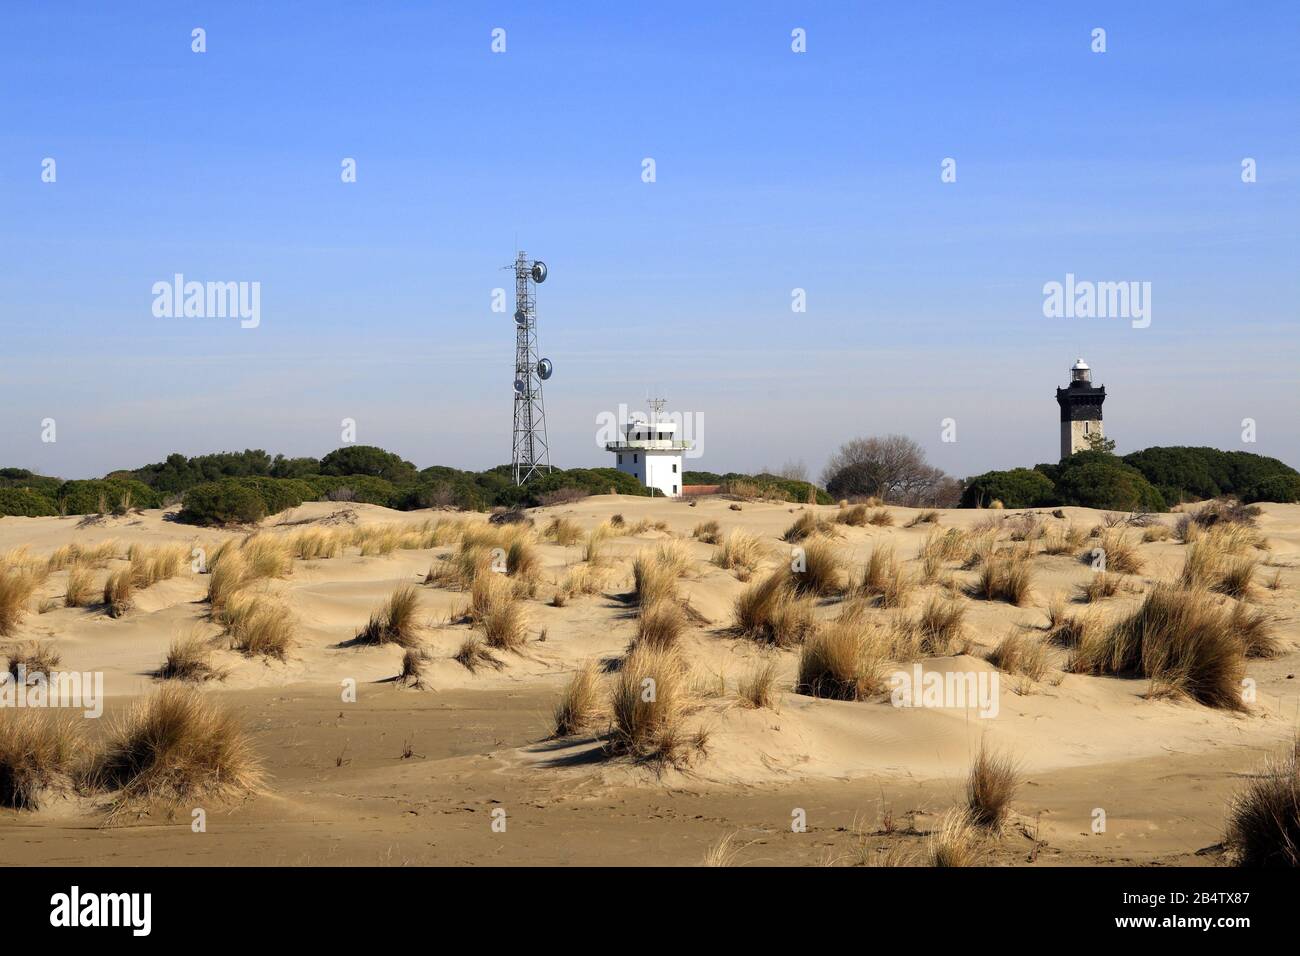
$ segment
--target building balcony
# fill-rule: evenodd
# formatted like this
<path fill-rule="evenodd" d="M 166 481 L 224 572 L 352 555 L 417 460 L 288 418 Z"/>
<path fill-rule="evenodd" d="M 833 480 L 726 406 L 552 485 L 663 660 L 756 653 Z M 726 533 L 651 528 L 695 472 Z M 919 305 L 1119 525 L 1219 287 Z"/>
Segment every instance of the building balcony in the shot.
<path fill-rule="evenodd" d="M 607 442 L 605 446 L 606 450 L 612 452 L 635 451 L 686 451 L 692 448 L 694 442 L 687 440 L 638 440 Z"/>

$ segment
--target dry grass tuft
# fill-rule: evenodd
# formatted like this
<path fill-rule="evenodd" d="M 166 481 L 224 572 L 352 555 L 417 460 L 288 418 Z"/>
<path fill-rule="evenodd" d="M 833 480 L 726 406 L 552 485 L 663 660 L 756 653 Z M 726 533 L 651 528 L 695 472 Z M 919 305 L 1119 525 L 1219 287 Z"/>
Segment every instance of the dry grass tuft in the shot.
<path fill-rule="evenodd" d="M 1087 602 L 1092 603 L 1114 596 L 1118 591 L 1120 582 L 1117 577 L 1106 572 L 1097 572 L 1084 584 L 1079 586 L 1081 594 Z"/>
<path fill-rule="evenodd" d="M 872 512 L 868 518 L 868 524 L 878 527 L 888 527 L 894 525 L 894 519 L 892 513 L 884 508 L 879 508 Z"/>
<path fill-rule="evenodd" d="M 250 535 L 242 544 L 240 550 L 246 562 L 248 574 L 253 578 L 281 578 L 291 574 L 293 557 L 289 542 L 286 538 L 265 533 Z"/>
<path fill-rule="evenodd" d="M 857 589 L 861 595 L 876 600 L 882 608 L 900 608 L 905 606 L 915 585 L 910 575 L 905 572 L 896 557 L 892 545 L 878 545 L 873 550 L 864 568 L 863 576 Z"/>
<path fill-rule="evenodd" d="M 495 649 L 519 651 L 527 642 L 525 609 L 509 582 L 499 575 L 490 574 L 482 576 L 475 584 L 472 595 L 471 616 L 475 623 L 482 628 L 488 646 Z"/>
<path fill-rule="evenodd" d="M 1149 678 L 1159 693 L 1186 696 L 1208 706 L 1232 710 L 1245 710 L 1240 691 L 1245 669 L 1245 651 L 1228 613 L 1217 606 L 1204 590 L 1187 590 L 1163 583 L 1149 592 L 1138 611 L 1078 643 L 1068 669 L 1078 672 Z"/>
<path fill-rule="evenodd" d="M 405 650 L 403 657 L 401 670 L 397 676 L 397 683 L 419 690 L 425 689 L 427 685 L 426 676 L 426 668 L 429 658 L 429 654 L 424 648 L 413 647 Z"/>
<path fill-rule="evenodd" d="M 927 602 L 914 625 L 922 651 L 931 656 L 945 656 L 951 654 L 954 649 L 965 645 L 964 626 L 965 606 L 957 601 L 945 599 L 933 594 Z"/>
<path fill-rule="evenodd" d="M 860 619 L 841 619 L 831 623 L 809 637 L 801 649 L 795 691 L 809 696 L 841 700 L 860 701 L 881 692 L 887 685 L 883 667 L 886 656 L 885 645 L 879 632 Z"/>
<path fill-rule="evenodd" d="M 406 648 L 415 646 L 418 638 L 415 632 L 419 600 L 418 590 L 410 585 L 403 585 L 395 590 L 384 604 L 372 614 L 367 624 L 356 636 L 357 643 L 376 645 L 390 643 Z"/>
<path fill-rule="evenodd" d="M 583 540 L 584 534 L 581 528 L 574 522 L 568 519 L 560 517 L 554 517 L 543 532 L 543 536 L 562 546 L 572 546 Z"/>
<path fill-rule="evenodd" d="M 262 774 L 250 742 L 235 715 L 195 691 L 176 685 L 165 685 L 152 696 L 136 702 L 127 715 L 110 729 L 106 748 L 97 760 L 90 777 L 94 789 L 119 791 L 118 804 L 139 800 L 179 801 L 200 798 L 224 799 L 249 795 L 261 784 Z"/>
<path fill-rule="evenodd" d="M 1023 675 L 1035 681 L 1040 681 L 1046 673 L 1049 667 L 1046 647 L 1041 641 L 1025 632 L 1018 630 L 1011 630 L 989 654 L 987 660 L 1001 671 L 1015 675 Z"/>
<path fill-rule="evenodd" d="M 224 672 L 211 662 L 212 649 L 208 641 L 198 634 L 193 634 L 187 637 L 173 639 L 165 659 L 155 675 L 160 679 L 185 681 L 199 683 L 223 676 Z"/>
<path fill-rule="evenodd" d="M 838 523 L 853 527 L 862 527 L 868 523 L 868 510 L 865 505 L 859 504 L 852 507 L 842 505 L 834 520 Z"/>
<path fill-rule="evenodd" d="M 1237 866 L 1255 868 L 1300 868 L 1300 747 L 1294 746 L 1284 757 L 1268 760 L 1261 771 L 1252 777 L 1243 790 L 1233 797 L 1227 809 L 1226 842 Z"/>
<path fill-rule="evenodd" d="M 818 534 L 831 535 L 835 533 L 835 522 L 819 518 L 812 512 L 805 512 L 784 532 L 782 540 L 791 543 L 796 543 Z"/>
<path fill-rule="evenodd" d="M 831 543 L 823 538 L 818 537 L 809 540 L 803 550 L 801 565 L 802 570 L 793 570 L 790 577 L 796 594 L 826 596 L 842 593 L 845 588 L 846 567 L 843 558 Z"/>
<path fill-rule="evenodd" d="M 84 565 L 74 565 L 69 569 L 66 586 L 64 602 L 66 607 L 84 607 L 90 602 L 94 591 L 94 577 L 91 569 Z"/>
<path fill-rule="evenodd" d="M 969 820 L 975 826 L 988 831 L 1000 832 L 1006 823 L 1010 812 L 1010 803 L 1020 785 L 1016 764 L 1010 755 L 998 753 L 982 744 L 968 775 L 966 790 L 966 809 Z"/>
<path fill-rule="evenodd" d="M 296 624 L 289 609 L 265 595 L 236 595 L 222 609 L 217 620 L 226 626 L 231 648 L 249 656 L 271 657 L 283 661 L 294 643 Z"/>
<path fill-rule="evenodd" d="M 0 564 L 0 635 L 10 634 L 27 609 L 28 603 L 41 582 L 41 576 L 33 573 L 26 568 Z"/>
<path fill-rule="evenodd" d="M 223 607 L 237 591 L 251 580 L 246 560 L 239 551 L 227 551 L 213 556 L 219 558 L 215 564 L 209 562 L 210 572 L 206 599 L 210 605 L 211 613 L 215 616 L 219 615 Z"/>
<path fill-rule="evenodd" d="M 933 524 L 937 525 L 940 519 L 939 513 L 934 510 L 926 510 L 916 514 L 906 527 L 917 527 L 923 524 Z"/>
<path fill-rule="evenodd" d="M 1273 631 L 1273 622 L 1271 616 L 1263 611 L 1253 611 L 1242 602 L 1235 603 L 1229 616 L 1229 626 L 1242 648 L 1244 655 L 1248 658 L 1273 659 L 1282 656 L 1283 648 Z"/>
<path fill-rule="evenodd" d="M 129 567 L 111 573 L 106 581 L 103 593 L 103 603 L 107 612 L 111 617 L 120 618 L 134 607 L 134 577 Z"/>
<path fill-rule="evenodd" d="M 600 670 L 595 661 L 587 661 L 574 675 L 563 691 L 554 711 L 554 737 L 565 737 L 579 734 L 595 725 L 601 715 L 600 692 Z"/>
<path fill-rule="evenodd" d="M 719 521 L 714 520 L 710 520 L 697 524 L 692 533 L 692 536 L 704 543 L 711 544 L 718 544 L 721 538 Z"/>
<path fill-rule="evenodd" d="M 734 605 L 735 625 L 742 635 L 753 640 L 782 647 L 794 646 L 803 642 L 817 628 L 811 600 L 798 598 L 794 593 L 788 569 L 781 568 L 762 580 L 751 585 L 736 598 Z"/>
<path fill-rule="evenodd" d="M 688 759 L 690 747 L 684 731 L 684 724 L 688 709 L 685 665 L 676 651 L 647 645 L 636 645 L 628 654 L 619 672 L 611 693 L 611 707 L 613 730 L 610 746 L 612 752 L 630 755 L 636 759 L 677 765 Z"/>
<path fill-rule="evenodd" d="M 45 711 L 27 710 L 17 711 L 6 708 L 0 711 L 0 806 L 21 810 L 38 810 L 47 795 L 63 793 L 71 789 L 74 772 L 74 762 L 84 747 L 80 725 L 74 718 Z"/>
<path fill-rule="evenodd" d="M 1028 603 L 1032 590 L 1032 570 L 1029 553 L 1025 547 L 991 552 L 981 563 L 978 581 L 970 592 L 972 596 L 988 600 L 1002 600 L 1016 606 L 1022 606 Z"/>
<path fill-rule="evenodd" d="M 766 550 L 759 537 L 741 529 L 733 530 L 722 542 L 721 546 L 712 559 L 715 564 L 722 568 L 732 570 L 752 571 L 756 569 L 763 558 Z"/>
<path fill-rule="evenodd" d="M 463 641 L 454 658 L 459 663 L 472 673 L 484 666 L 499 670 L 504 666 L 503 662 L 496 657 L 477 634 L 469 634 Z"/>
<path fill-rule="evenodd" d="M 1171 529 L 1166 525 L 1160 524 L 1153 524 L 1144 529 L 1142 537 L 1142 542 L 1147 543 L 1158 542 L 1167 540 L 1171 537 L 1172 533 Z"/>
<path fill-rule="evenodd" d="M 1113 529 L 1104 533 L 1097 548 L 1101 551 L 1104 559 L 1103 570 L 1109 573 L 1136 574 L 1141 572 L 1143 563 L 1138 553 L 1137 547 L 1120 529 Z M 1083 560 L 1090 564 L 1094 557 L 1091 550 L 1084 553 Z"/>
<path fill-rule="evenodd" d="M 957 809 L 945 815 L 938 828 L 930 833 L 926 843 L 926 862 L 933 867 L 972 867 L 980 864 L 983 857 L 980 836 L 973 826 L 968 813 Z"/>
<path fill-rule="evenodd" d="M 680 635 L 686 625 L 685 615 L 674 602 L 663 600 L 650 605 L 642 605 L 637 621 L 636 644 L 647 644 L 662 649 L 677 646 Z"/>
<path fill-rule="evenodd" d="M 778 676 L 778 668 L 775 661 L 769 661 L 757 667 L 740 680 L 737 691 L 738 697 L 745 706 L 756 709 L 775 709 L 779 697 L 776 687 Z"/>
<path fill-rule="evenodd" d="M 23 684 L 30 682 L 31 675 L 40 674 L 46 679 L 61 664 L 61 657 L 53 647 L 33 641 L 10 650 L 7 659 L 7 671 L 16 680 L 20 677 L 20 667 L 23 672 Z"/>

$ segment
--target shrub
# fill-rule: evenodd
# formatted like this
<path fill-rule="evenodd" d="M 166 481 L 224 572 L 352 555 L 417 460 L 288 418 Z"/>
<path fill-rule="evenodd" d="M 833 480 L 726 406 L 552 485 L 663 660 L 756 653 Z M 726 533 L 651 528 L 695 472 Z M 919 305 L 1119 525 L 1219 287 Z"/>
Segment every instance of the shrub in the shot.
<path fill-rule="evenodd" d="M 1055 483 L 1059 503 L 1106 510 L 1162 512 L 1168 509 L 1161 493 L 1145 479 L 1140 471 L 1112 455 L 1097 451 L 1083 451 L 1070 456 L 1061 463 Z"/>
<path fill-rule="evenodd" d="M 0 487 L 0 516 L 17 516 L 32 517 L 53 516 L 59 513 L 55 500 L 36 491 L 26 488 Z"/>
<path fill-rule="evenodd" d="M 177 520 L 194 524 L 224 526 L 255 523 L 267 515 L 266 503 L 258 492 L 235 479 L 225 479 L 198 485 L 186 491 Z"/>
<path fill-rule="evenodd" d="M 962 493 L 961 504 L 962 508 L 987 507 L 995 500 L 1000 500 L 1005 508 L 1019 509 L 1048 506 L 1056 503 L 1056 491 L 1053 481 L 1036 469 L 1017 468 L 1007 471 L 991 471 L 968 479 Z"/>
<path fill-rule="evenodd" d="M 63 514 L 124 514 L 134 508 L 156 508 L 161 506 L 162 498 L 158 493 L 141 482 L 131 479 L 71 480 L 62 484 L 57 493 L 58 510 Z"/>

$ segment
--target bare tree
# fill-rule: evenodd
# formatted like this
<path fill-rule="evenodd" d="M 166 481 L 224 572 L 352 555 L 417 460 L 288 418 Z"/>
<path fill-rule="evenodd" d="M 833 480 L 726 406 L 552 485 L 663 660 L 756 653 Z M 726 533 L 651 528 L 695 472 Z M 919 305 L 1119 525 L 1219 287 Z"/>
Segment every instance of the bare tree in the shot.
<path fill-rule="evenodd" d="M 946 477 L 942 470 L 928 464 L 923 449 L 907 436 L 895 435 L 855 439 L 845 444 L 831 456 L 823 473 L 823 480 L 828 492 L 835 497 L 873 496 L 901 503 L 926 503 L 940 493 Z"/>
<path fill-rule="evenodd" d="M 791 460 L 786 462 L 777 474 L 779 477 L 790 480 L 804 481 L 808 481 L 808 468 L 802 460 L 795 461 Z"/>

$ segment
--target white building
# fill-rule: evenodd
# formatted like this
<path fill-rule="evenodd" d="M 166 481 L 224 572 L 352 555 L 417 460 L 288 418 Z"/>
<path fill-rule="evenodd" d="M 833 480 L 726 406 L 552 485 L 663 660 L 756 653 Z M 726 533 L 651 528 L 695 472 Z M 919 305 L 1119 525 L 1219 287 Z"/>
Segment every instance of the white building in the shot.
<path fill-rule="evenodd" d="M 666 497 L 679 497 L 682 491 L 683 453 L 692 447 L 691 441 L 676 439 L 677 424 L 670 421 L 652 420 L 633 421 L 622 426 L 623 436 L 620 440 L 606 443 L 606 450 L 615 454 L 615 466 L 619 470 L 635 476 L 645 487 L 655 489 Z"/>

